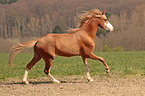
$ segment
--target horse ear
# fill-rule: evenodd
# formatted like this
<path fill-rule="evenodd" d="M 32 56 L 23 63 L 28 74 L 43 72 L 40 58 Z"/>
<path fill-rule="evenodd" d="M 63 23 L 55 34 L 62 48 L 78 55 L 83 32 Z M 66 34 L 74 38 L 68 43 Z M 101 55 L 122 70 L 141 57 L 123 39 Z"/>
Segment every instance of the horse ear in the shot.
<path fill-rule="evenodd" d="M 100 18 L 107 19 L 105 15 L 95 15 L 95 17 Z"/>
<path fill-rule="evenodd" d="M 105 11 L 104 12 L 103 10 L 102 15 L 105 15 Z"/>

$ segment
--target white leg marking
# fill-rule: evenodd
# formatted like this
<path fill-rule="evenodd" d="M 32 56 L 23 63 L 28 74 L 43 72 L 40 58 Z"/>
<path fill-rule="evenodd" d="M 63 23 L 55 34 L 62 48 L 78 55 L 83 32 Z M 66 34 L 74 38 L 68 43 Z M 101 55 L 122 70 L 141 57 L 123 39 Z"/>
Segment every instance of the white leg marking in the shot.
<path fill-rule="evenodd" d="M 89 68 L 87 64 L 87 61 L 85 61 L 85 67 L 87 74 L 87 78 L 89 82 L 92 82 L 94 80 L 90 77 Z"/>
<path fill-rule="evenodd" d="M 49 73 L 48 75 L 54 83 L 59 83 L 61 82 L 57 80 Z"/>
<path fill-rule="evenodd" d="M 89 82 L 92 82 L 93 80 L 90 76 L 89 72 L 87 72 L 87 78 Z"/>
<path fill-rule="evenodd" d="M 24 77 L 22 83 L 29 84 L 28 80 L 27 82 L 28 71 L 26 69 L 25 72 Z"/>
<path fill-rule="evenodd" d="M 52 82 L 56 83 L 60 83 L 60 81 L 56 80 L 50 73 L 50 71 L 51 67 L 49 70 L 48 76 L 51 78 Z"/>

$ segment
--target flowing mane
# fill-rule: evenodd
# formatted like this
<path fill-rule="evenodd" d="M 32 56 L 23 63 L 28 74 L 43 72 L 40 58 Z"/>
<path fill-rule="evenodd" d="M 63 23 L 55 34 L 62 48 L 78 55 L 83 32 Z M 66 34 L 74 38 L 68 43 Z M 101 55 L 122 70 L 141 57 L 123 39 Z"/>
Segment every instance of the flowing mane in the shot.
<path fill-rule="evenodd" d="M 69 28 L 69 30 L 67 30 L 68 32 L 73 33 L 78 31 L 84 24 L 88 23 L 89 19 L 95 15 L 102 15 L 102 11 L 101 13 L 99 9 L 94 9 L 89 11 L 83 11 L 85 12 L 81 14 L 77 14 L 77 17 L 75 18 L 77 21 L 77 28 Z"/>

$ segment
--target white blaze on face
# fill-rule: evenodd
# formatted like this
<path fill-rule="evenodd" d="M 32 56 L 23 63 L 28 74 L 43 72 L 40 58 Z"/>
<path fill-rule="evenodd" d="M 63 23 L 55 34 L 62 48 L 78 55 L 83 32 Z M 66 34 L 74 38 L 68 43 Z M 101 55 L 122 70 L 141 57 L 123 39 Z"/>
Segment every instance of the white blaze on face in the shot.
<path fill-rule="evenodd" d="M 106 21 L 104 24 L 105 28 L 108 30 L 113 31 L 114 29 L 114 27 L 108 22 L 110 21 Z"/>

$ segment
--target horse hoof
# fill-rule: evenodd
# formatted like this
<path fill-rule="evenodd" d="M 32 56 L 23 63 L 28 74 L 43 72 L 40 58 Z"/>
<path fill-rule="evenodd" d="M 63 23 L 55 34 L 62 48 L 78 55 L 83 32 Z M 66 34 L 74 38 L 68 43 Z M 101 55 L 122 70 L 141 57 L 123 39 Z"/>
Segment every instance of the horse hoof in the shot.
<path fill-rule="evenodd" d="M 24 84 L 28 85 L 30 83 L 27 81 L 22 81 L 22 84 Z"/>
<path fill-rule="evenodd" d="M 110 73 L 110 69 L 109 69 L 105 71 L 107 72 L 106 73 L 110 74 L 108 73 Z"/>
<path fill-rule="evenodd" d="M 86 80 L 90 81 L 88 82 L 93 82 L 93 79 L 91 78 Z"/>
<path fill-rule="evenodd" d="M 59 83 L 61 82 L 57 80 L 53 80 L 53 83 Z"/>

